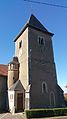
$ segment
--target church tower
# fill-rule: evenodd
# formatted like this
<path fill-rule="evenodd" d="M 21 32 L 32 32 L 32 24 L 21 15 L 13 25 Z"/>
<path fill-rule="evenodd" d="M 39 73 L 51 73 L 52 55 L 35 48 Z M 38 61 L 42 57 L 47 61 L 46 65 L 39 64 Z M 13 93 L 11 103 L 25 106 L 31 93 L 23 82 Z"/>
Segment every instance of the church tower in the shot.
<path fill-rule="evenodd" d="M 53 51 L 52 40 L 53 33 L 49 32 L 40 22 L 34 15 L 31 15 L 31 16 L 26 24 L 22 30 L 15 39 L 14 41 L 15 43 L 15 54 L 18 59 L 20 65 L 19 70 L 19 80 L 20 80 L 25 91 L 24 101 L 25 109 L 33 108 L 37 108 L 54 107 L 60 107 L 64 106 L 63 90 L 60 87 L 57 82 L 56 69 L 55 64 Z M 12 82 L 13 83 L 12 81 L 10 84 L 10 86 Z"/>

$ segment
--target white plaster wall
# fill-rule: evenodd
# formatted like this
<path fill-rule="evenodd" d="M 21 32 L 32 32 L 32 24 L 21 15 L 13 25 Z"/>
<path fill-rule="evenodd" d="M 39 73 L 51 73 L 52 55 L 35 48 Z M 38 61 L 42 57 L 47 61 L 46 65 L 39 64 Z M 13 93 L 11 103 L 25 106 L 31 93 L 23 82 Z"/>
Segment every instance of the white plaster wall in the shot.
<path fill-rule="evenodd" d="M 25 95 L 25 110 L 29 110 L 30 108 L 30 96 L 29 92 L 26 92 Z"/>
<path fill-rule="evenodd" d="M 14 91 L 8 91 L 8 95 L 9 105 L 10 112 L 12 112 L 14 108 Z M 12 95 L 13 93 L 13 99 L 10 99 L 10 95 Z"/>

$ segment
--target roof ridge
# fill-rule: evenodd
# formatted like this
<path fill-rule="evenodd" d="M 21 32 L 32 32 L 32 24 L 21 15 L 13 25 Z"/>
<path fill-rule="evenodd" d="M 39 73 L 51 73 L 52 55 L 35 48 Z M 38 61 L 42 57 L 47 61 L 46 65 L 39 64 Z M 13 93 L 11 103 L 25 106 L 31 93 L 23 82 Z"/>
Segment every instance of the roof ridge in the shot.
<path fill-rule="evenodd" d="M 26 25 L 32 26 L 39 29 L 44 30 L 47 32 L 48 32 L 48 31 L 40 21 L 32 14 L 31 15 L 28 20 L 27 19 Z M 37 22 L 34 24 L 32 23 Z M 38 22 L 38 27 L 37 25 Z M 42 28 L 39 28 L 40 27 Z"/>

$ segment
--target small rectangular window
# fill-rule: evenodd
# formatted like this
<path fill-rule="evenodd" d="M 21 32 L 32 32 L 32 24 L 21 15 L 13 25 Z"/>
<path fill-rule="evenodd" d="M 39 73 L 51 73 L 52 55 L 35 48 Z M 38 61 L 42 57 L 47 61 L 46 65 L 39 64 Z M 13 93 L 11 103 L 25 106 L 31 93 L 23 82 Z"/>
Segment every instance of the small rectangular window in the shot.
<path fill-rule="evenodd" d="M 20 41 L 19 44 L 19 50 L 22 46 L 22 41 Z"/>

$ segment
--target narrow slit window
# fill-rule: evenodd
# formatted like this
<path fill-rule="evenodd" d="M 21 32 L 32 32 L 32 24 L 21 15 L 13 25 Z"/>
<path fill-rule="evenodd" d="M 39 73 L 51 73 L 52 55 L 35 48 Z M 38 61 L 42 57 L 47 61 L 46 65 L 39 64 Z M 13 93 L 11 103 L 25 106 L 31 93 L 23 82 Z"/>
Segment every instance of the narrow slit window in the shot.
<path fill-rule="evenodd" d="M 47 86 L 46 82 L 43 82 L 42 85 L 42 93 L 47 93 Z"/>
<path fill-rule="evenodd" d="M 39 38 L 39 45 L 40 43 L 40 36 Z"/>
<path fill-rule="evenodd" d="M 44 41 L 42 37 L 41 40 L 41 45 L 44 45 Z"/>
<path fill-rule="evenodd" d="M 43 91 L 45 94 L 46 91 L 46 87 L 44 83 L 43 85 Z"/>
<path fill-rule="evenodd" d="M 20 41 L 19 44 L 19 50 L 22 46 L 22 41 Z"/>

